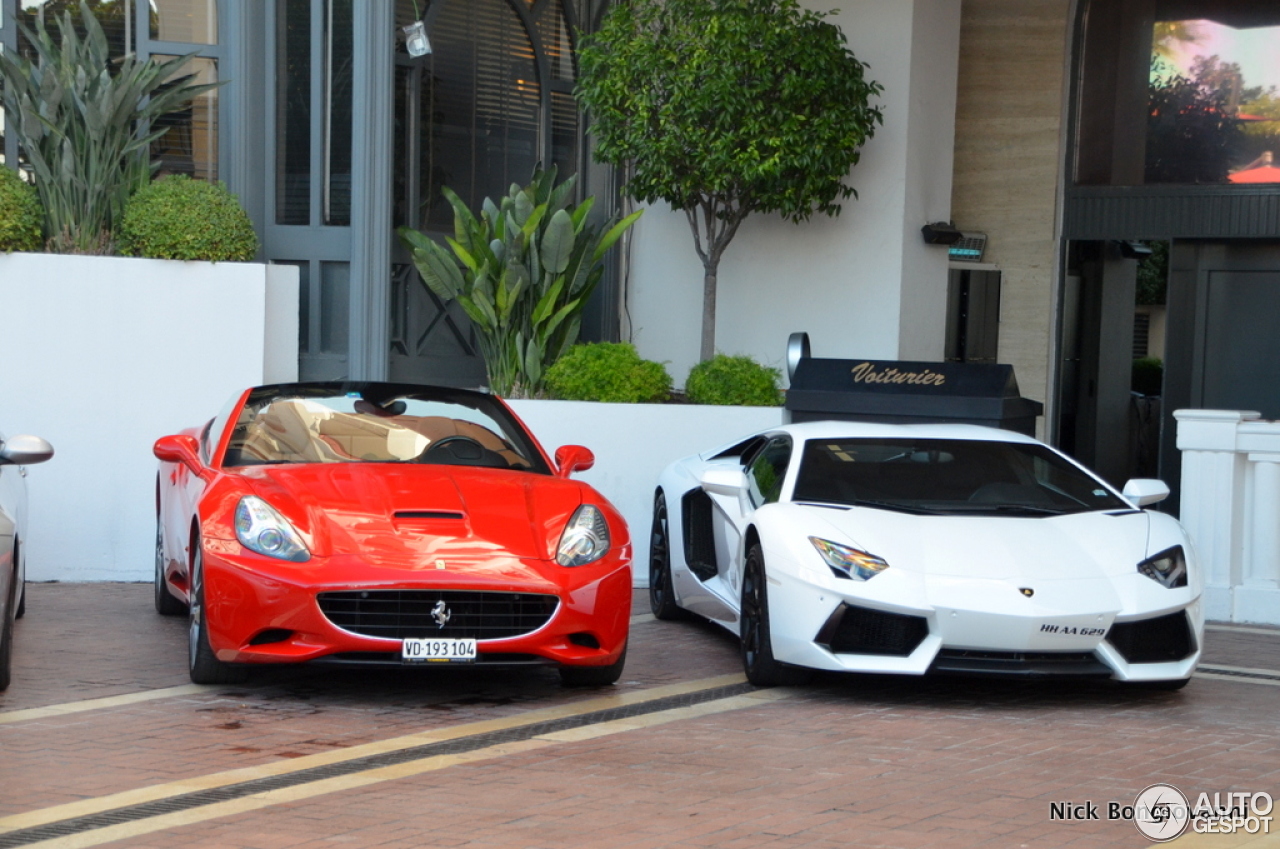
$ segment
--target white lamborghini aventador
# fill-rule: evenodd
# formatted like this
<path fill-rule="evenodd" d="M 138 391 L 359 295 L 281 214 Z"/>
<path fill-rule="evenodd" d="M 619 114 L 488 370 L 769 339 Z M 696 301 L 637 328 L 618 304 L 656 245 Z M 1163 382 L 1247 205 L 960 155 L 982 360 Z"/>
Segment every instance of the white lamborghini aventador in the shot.
<path fill-rule="evenodd" d="M 811 669 L 912 674 L 941 673 L 1036 676 L 1096 676 L 1172 689 L 1185 685 L 1199 660 L 1204 624 L 1200 602 L 1203 580 L 1186 533 L 1172 516 L 1142 509 L 1170 494 L 1161 481 L 1136 478 L 1120 493 L 1073 460 L 1037 440 L 1011 432 L 967 425 L 906 425 L 817 422 L 787 425 L 672 464 L 661 475 L 654 503 L 650 581 L 652 612 L 663 620 L 696 613 L 740 635 L 745 673 L 755 685 L 796 682 Z"/>

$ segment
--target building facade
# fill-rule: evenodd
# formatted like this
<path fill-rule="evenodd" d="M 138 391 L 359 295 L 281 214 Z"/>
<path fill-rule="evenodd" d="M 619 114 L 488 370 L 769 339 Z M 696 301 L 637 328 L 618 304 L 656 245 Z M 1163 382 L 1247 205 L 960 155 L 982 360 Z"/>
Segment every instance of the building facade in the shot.
<path fill-rule="evenodd" d="M 1266 158 L 1276 128 L 1280 9 L 1263 0 L 806 0 L 804 6 L 832 13 L 870 77 L 883 85 L 883 121 L 848 180 L 860 192 L 839 217 L 795 225 L 767 215 L 747 219 L 721 262 L 717 336 L 721 350 L 781 366 L 788 334 L 807 330 L 817 356 L 914 360 L 991 359 L 1013 363 L 1023 394 L 1047 405 L 1040 432 L 1116 481 L 1140 471 L 1143 449 L 1175 485 L 1179 473 L 1172 410 L 1184 407 L 1238 407 L 1280 418 L 1280 343 L 1268 325 L 1280 311 L 1280 187 Z M 181 117 L 156 154 L 165 169 L 225 181 L 247 207 L 262 239 L 262 260 L 297 265 L 302 280 L 300 371 L 308 379 L 345 376 L 479 384 L 484 370 L 465 316 L 421 287 L 394 230 L 403 225 L 442 235 L 452 229 L 442 185 L 474 203 L 522 181 L 539 161 L 580 176 L 579 192 L 620 204 L 613 174 L 591 162 L 585 124 L 572 99 L 575 37 L 599 24 L 606 0 L 114 0 L 93 4 L 122 49 L 153 56 L 196 52 L 200 77 L 226 82 Z M 683 214 L 656 205 L 642 218 L 592 308 L 584 336 L 633 339 L 644 356 L 666 362 L 679 384 L 697 357 L 702 273 Z M 1149 435 L 1136 420 L 1130 380 L 1139 262 L 1153 242 L 1168 248 L 1162 413 Z M 980 263 L 962 263 L 920 237 L 921 226 L 940 220 L 986 240 Z M 23 49 L 17 23 L 64 10 L 67 0 L 0 0 L 0 37 L 7 51 Z M 422 20 L 432 51 L 411 57 L 401 28 Z M 6 136 L 2 150 L 10 166 L 19 159 L 16 141 Z"/>

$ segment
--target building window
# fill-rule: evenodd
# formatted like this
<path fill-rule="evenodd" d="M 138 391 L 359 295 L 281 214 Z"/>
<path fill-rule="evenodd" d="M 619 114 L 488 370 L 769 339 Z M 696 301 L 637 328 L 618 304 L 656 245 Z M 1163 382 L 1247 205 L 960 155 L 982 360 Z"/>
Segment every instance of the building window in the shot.
<path fill-rule="evenodd" d="M 133 0 L 88 0 L 87 4 L 105 33 L 110 57 L 117 59 L 134 52 L 140 59 L 153 58 L 160 61 L 198 51 L 181 76 L 194 76 L 197 83 L 217 82 L 220 51 L 218 45 L 217 0 L 151 0 L 146 4 Z M 218 94 L 216 88 L 197 97 L 188 107 L 159 118 L 156 128 L 168 127 L 166 134 L 152 144 L 152 158 L 159 162 L 161 173 L 181 173 L 209 181 L 217 180 L 218 124 Z M 19 3 L 16 18 L 34 32 L 40 22 L 57 38 L 57 18 L 69 10 L 77 30 L 83 35 L 78 4 L 43 0 L 23 0 Z M 34 58 L 34 48 L 15 25 L 17 51 Z M 4 141 L 0 136 L 0 160 L 6 152 Z M 0 27 L 14 26 L 0 16 Z M 0 118 L 0 135 L 4 127 Z"/>
<path fill-rule="evenodd" d="M 394 222 L 434 230 L 452 231 L 452 211 L 441 190 L 447 186 L 474 210 L 485 197 L 502 197 L 512 183 L 526 183 L 537 163 L 556 164 L 562 177 L 577 170 L 580 131 L 577 107 L 571 94 L 577 73 L 570 34 L 572 22 L 561 2 L 531 4 L 520 0 L 436 0 L 425 20 L 433 52 L 421 58 L 409 57 L 403 43 L 399 45 L 396 74 L 396 178 Z M 398 0 L 396 22 L 402 26 L 413 22 L 418 10 L 412 0 Z"/>
<path fill-rule="evenodd" d="M 1228 4 L 1207 0 L 1092 0 L 1083 19 L 1083 58 L 1078 105 L 1075 181 L 1078 185 L 1123 186 L 1150 184 L 1250 185 L 1280 183 L 1280 48 L 1280 7 L 1271 0 L 1241 0 Z"/>

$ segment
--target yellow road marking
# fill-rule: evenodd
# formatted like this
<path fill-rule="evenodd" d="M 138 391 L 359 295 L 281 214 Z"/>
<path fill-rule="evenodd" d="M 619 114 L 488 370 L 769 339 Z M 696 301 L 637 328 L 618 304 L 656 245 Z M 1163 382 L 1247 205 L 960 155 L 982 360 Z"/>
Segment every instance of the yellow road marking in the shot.
<path fill-rule="evenodd" d="M 7 711 L 0 711 L 0 725 L 65 715 L 94 710 L 111 708 L 159 699 L 219 691 L 219 688 L 205 685 L 188 684 L 184 685 L 101 698 L 83 700 L 40 707 Z M 656 620 L 652 614 L 640 614 L 630 618 L 630 624 L 639 624 Z"/>
<path fill-rule="evenodd" d="M 123 807 L 266 777 L 293 773 L 304 769 L 337 763 L 440 741 L 449 740 L 617 707 L 639 704 L 661 698 L 741 683 L 746 677 L 738 673 L 583 700 L 562 705 L 528 711 L 519 715 L 452 726 L 373 742 L 337 751 L 319 753 L 298 758 L 287 758 L 260 765 L 204 775 L 49 807 L 0 818 L 0 833 L 27 828 Z"/>
<path fill-rule="evenodd" d="M 251 795 L 246 797 L 39 842 L 29 845 L 49 849 L 82 849 L 215 819 L 422 774 L 461 764 L 504 757 L 554 745 L 601 737 L 682 720 L 756 706 L 763 703 L 791 698 L 799 690 L 777 688 L 740 695 L 710 702 L 543 735 L 523 741 L 500 744 L 465 753 L 437 756 Z M 493 723 L 473 723 L 472 728 Z M 705 679 L 718 682 L 723 679 Z M 459 726 L 455 731 L 469 726 Z"/>
<path fill-rule="evenodd" d="M 1192 677 L 1198 678 L 1247 684 L 1275 686 L 1280 687 L 1280 680 L 1272 680 L 1231 675 L 1223 674 L 1216 674 L 1212 672 L 1202 671 L 1197 670 Z"/>
<path fill-rule="evenodd" d="M 217 688 L 204 685 L 189 684 L 174 687 L 152 690 L 40 707 L 0 712 L 0 724 L 5 724 L 72 714 L 88 711 L 111 708 L 154 700 L 186 695 L 214 692 Z"/>

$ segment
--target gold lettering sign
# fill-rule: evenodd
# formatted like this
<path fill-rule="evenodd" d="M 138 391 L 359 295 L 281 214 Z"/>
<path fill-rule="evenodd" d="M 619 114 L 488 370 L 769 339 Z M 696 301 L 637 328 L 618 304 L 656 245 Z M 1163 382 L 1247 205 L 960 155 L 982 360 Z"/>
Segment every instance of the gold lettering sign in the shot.
<path fill-rule="evenodd" d="M 929 386 L 943 386 L 946 381 L 946 375 L 931 371 L 927 368 L 921 371 L 906 371 L 893 368 L 878 370 L 869 362 L 864 362 L 852 367 L 851 372 L 855 383 L 880 384 L 903 384 Z"/>

